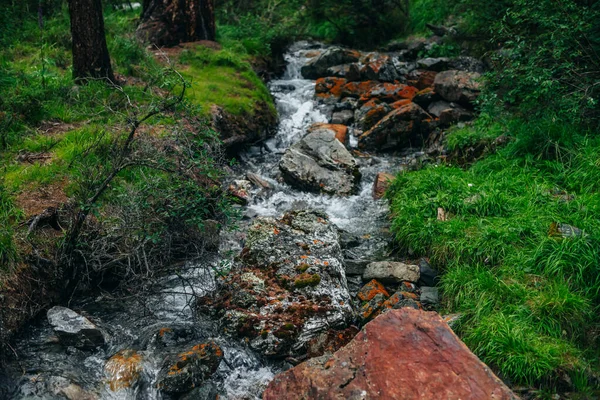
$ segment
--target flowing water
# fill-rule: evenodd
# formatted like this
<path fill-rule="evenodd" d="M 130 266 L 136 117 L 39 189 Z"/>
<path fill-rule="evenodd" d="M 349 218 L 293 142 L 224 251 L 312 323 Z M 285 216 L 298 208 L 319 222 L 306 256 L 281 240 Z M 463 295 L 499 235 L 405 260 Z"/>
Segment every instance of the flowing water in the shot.
<path fill-rule="evenodd" d="M 193 345 L 209 339 L 215 340 L 225 352 L 224 360 L 211 380 L 218 388 L 223 399 L 259 399 L 266 384 L 287 365 L 283 362 L 266 361 L 254 353 L 240 341 L 222 335 L 214 320 L 193 314 L 192 304 L 195 297 L 215 290 L 214 270 L 232 261 L 230 256 L 242 248 L 243 226 L 257 216 L 279 216 L 292 209 L 313 208 L 324 210 L 338 227 L 349 235 L 360 239 L 357 245 L 344 253 L 347 258 L 373 258 L 384 251 L 389 238 L 387 232 L 387 209 L 385 202 L 372 200 L 372 188 L 377 172 L 397 172 L 414 161 L 419 153 L 357 158 L 363 178 L 358 194 L 350 197 L 336 197 L 300 192 L 281 182 L 279 178 L 278 163 L 286 149 L 301 138 L 309 126 L 317 122 L 327 122 L 332 107 L 318 104 L 314 98 L 315 82 L 301 78 L 300 69 L 307 60 L 307 54 L 321 45 L 303 42 L 293 45 L 286 56 L 288 66 L 283 78 L 269 83 L 280 115 L 280 125 L 276 135 L 261 145 L 251 148 L 240 156 L 240 164 L 234 169 L 242 176 L 250 170 L 270 183 L 270 190 L 253 189 L 251 201 L 245 209 L 245 219 L 241 232 L 224 234 L 221 254 L 199 262 L 183 266 L 177 274 L 161 279 L 148 297 L 113 298 L 108 294 L 74 300 L 70 307 L 89 317 L 111 336 L 103 350 L 92 352 L 62 347 L 57 341 L 44 315 L 32 323 L 18 339 L 14 350 L 19 359 L 0 372 L 0 397 L 20 399 L 65 399 L 64 392 L 73 391 L 72 383 L 102 399 L 162 399 L 154 387 L 155 380 L 166 353 L 165 348 L 157 343 L 157 333 L 166 326 L 178 333 L 170 350 L 184 351 Z M 140 384 L 113 392 L 107 382 L 106 363 L 111 356 L 124 349 L 136 350 L 143 359 Z M 72 398 L 85 398 L 75 393 Z"/>

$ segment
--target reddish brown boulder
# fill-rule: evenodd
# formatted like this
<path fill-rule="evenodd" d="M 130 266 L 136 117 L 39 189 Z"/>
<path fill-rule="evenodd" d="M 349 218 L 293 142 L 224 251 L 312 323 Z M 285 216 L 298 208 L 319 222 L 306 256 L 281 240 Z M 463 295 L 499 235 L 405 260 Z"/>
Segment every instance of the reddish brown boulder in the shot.
<path fill-rule="evenodd" d="M 407 78 L 408 84 L 417 87 L 420 91 L 434 86 L 435 79 L 438 73 L 433 71 L 415 70 L 410 73 Z"/>
<path fill-rule="evenodd" d="M 377 200 L 383 198 L 385 192 L 388 188 L 393 180 L 396 179 L 394 175 L 386 173 L 378 173 L 376 177 L 373 189 L 373 198 Z"/>
<path fill-rule="evenodd" d="M 353 341 L 333 355 L 314 358 L 276 376 L 263 394 L 264 400 L 287 399 L 382 399 L 411 400 L 415 399 L 508 400 L 517 398 L 505 384 L 463 344 L 437 313 L 404 308 L 385 313 L 366 325 Z"/>

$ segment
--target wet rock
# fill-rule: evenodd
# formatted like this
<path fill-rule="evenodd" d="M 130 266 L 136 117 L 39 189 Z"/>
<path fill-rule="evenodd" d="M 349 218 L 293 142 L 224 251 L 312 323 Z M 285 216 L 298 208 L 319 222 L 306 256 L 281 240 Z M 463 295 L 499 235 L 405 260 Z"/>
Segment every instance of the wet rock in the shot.
<path fill-rule="evenodd" d="M 383 285 L 374 279 L 368 283 L 361 288 L 357 294 L 357 298 L 362 301 L 369 301 L 373 299 L 376 295 L 382 294 L 386 298 L 390 297 L 388 293 Z"/>
<path fill-rule="evenodd" d="M 329 68 L 342 64 L 353 63 L 357 62 L 360 58 L 360 53 L 353 50 L 343 49 L 336 46 L 325 51 L 318 56 L 312 59 L 305 65 L 301 69 L 301 73 L 304 78 L 311 79 L 318 79 L 327 76 Z"/>
<path fill-rule="evenodd" d="M 340 124 L 316 123 L 309 127 L 308 132 L 310 133 L 321 130 L 327 130 L 332 132 L 335 136 L 338 141 L 343 144 L 347 141 L 348 130 L 348 126 Z"/>
<path fill-rule="evenodd" d="M 419 265 L 411 265 L 400 262 L 381 261 L 383 262 L 374 262 L 368 265 L 363 275 L 363 280 L 370 280 L 375 279 L 384 282 L 400 282 L 404 281 L 413 282 L 418 282 L 420 275 Z"/>
<path fill-rule="evenodd" d="M 188 351 L 172 356 L 168 357 L 165 361 L 157 379 L 157 388 L 165 393 L 174 394 L 186 393 L 189 392 L 201 384 L 216 371 L 223 357 L 223 352 L 217 344 L 213 342 L 203 343 L 193 347 Z"/>
<path fill-rule="evenodd" d="M 313 131 L 286 151 L 280 162 L 279 167 L 285 180 L 291 185 L 307 191 L 341 195 L 348 195 L 356 191 L 360 178 L 360 174 L 356 161 L 340 141 L 336 139 L 336 135 L 329 129 L 318 129 Z"/>
<path fill-rule="evenodd" d="M 421 286 L 436 286 L 439 280 L 437 271 L 435 271 L 425 259 L 421 259 L 419 263 L 420 277 L 417 283 Z"/>
<path fill-rule="evenodd" d="M 217 400 L 220 398 L 217 386 L 213 382 L 208 382 L 202 386 L 194 389 L 190 392 L 180 397 L 179 396 L 179 400 Z"/>
<path fill-rule="evenodd" d="M 106 379 L 106 384 L 111 391 L 116 392 L 125 389 L 133 388 L 137 383 L 143 370 L 142 362 L 143 360 L 142 355 L 136 351 L 132 350 L 122 350 L 110 358 L 106 363 L 104 368 L 104 372 Z"/>
<path fill-rule="evenodd" d="M 359 65 L 355 63 L 350 63 L 352 64 L 347 64 L 330 67 L 327 71 L 327 76 L 346 78 L 345 79 L 350 82 L 353 81 L 358 81 L 361 77 L 361 73 Z"/>
<path fill-rule="evenodd" d="M 186 325 L 172 325 L 174 326 L 164 327 L 160 328 L 155 334 L 152 339 L 157 346 L 164 347 L 173 347 L 189 341 L 190 339 L 194 337 L 194 331 L 192 326 Z"/>
<path fill-rule="evenodd" d="M 481 93 L 482 84 L 479 80 L 481 77 L 480 73 L 451 70 L 439 73 L 436 77 L 434 84 L 435 92 L 439 94 L 444 100 L 451 102 L 456 102 L 465 105 L 472 105 Z"/>
<path fill-rule="evenodd" d="M 202 298 L 199 304 L 201 312 L 216 313 L 222 316 L 222 327 L 232 334 L 247 338 L 252 348 L 267 356 L 295 356 L 306 354 L 308 343 L 317 336 L 332 329 L 345 329 L 354 316 L 347 284 L 337 229 L 329 222 L 326 214 L 314 211 L 296 211 L 284 215 L 282 219 L 257 218 L 248 231 L 245 248 L 242 254 L 243 266 L 229 273 L 223 280 L 218 296 Z M 241 278 L 250 272 L 264 282 L 264 286 L 251 283 Z"/>
<path fill-rule="evenodd" d="M 439 303 L 439 292 L 437 287 L 421 287 L 420 302 L 426 307 L 436 307 Z"/>
<path fill-rule="evenodd" d="M 364 130 L 369 130 L 375 125 L 383 118 L 392 111 L 392 107 L 386 103 L 381 101 L 377 99 L 373 99 L 363 104 L 361 108 L 357 110 L 355 114 L 358 128 Z"/>
<path fill-rule="evenodd" d="M 19 390 L 19 397 L 15 397 L 22 400 L 28 399 L 69 400 L 98 400 L 99 398 L 97 394 L 87 391 L 80 386 L 72 382 L 67 378 L 59 376 L 52 376 L 48 377 L 41 375 L 37 375 L 27 381 Z M 5 398 L 13 399 L 15 394 L 13 392 L 13 396 Z"/>
<path fill-rule="evenodd" d="M 404 308 L 387 312 L 372 321 L 346 346 L 333 355 L 314 358 L 276 376 L 264 392 L 263 400 L 319 398 L 326 399 L 450 399 L 477 400 L 483 399 L 516 400 L 516 396 L 463 344 L 437 314 Z"/>
<path fill-rule="evenodd" d="M 368 131 L 359 137 L 358 147 L 362 150 L 388 150 L 408 146 L 413 141 L 418 141 L 418 134 L 422 131 L 421 126 L 423 121 L 430 117 L 421 107 L 413 103 L 410 103 L 391 112 Z"/>
<path fill-rule="evenodd" d="M 342 111 L 334 112 L 332 116 L 331 123 L 333 124 L 337 124 L 350 125 L 354 120 L 354 112 L 350 110 L 344 110 Z"/>
<path fill-rule="evenodd" d="M 47 311 L 47 318 L 54 331 L 57 335 L 61 343 L 65 346 L 72 346 L 81 349 L 92 349 L 105 345 L 105 338 L 103 332 L 90 321 L 74 311 L 64 307 L 56 306 Z"/>
<path fill-rule="evenodd" d="M 391 184 L 395 178 L 395 176 L 391 174 L 387 173 L 380 172 L 376 176 L 373 188 L 373 195 L 372 193 L 373 198 L 377 200 L 383 198 L 384 194 Z"/>
<path fill-rule="evenodd" d="M 425 70 L 439 72 L 443 71 L 448 69 L 450 65 L 450 58 L 440 57 L 442 58 L 427 58 L 418 60 L 417 63 L 418 68 Z"/>

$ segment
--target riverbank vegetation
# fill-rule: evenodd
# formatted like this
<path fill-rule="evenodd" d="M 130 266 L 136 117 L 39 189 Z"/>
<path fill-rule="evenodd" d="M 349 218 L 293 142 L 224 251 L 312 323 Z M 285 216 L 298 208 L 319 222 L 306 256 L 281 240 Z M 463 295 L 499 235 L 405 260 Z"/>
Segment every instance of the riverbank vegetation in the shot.
<path fill-rule="evenodd" d="M 586 398 L 598 384 L 599 368 L 600 242 L 598 216 L 600 201 L 598 182 L 600 175 L 599 106 L 600 2 L 554 1 L 449 2 L 436 9 L 431 1 L 416 2 L 413 17 L 422 19 L 414 28 L 423 29 L 422 21 L 442 22 L 452 14 L 458 30 L 477 40 L 495 69 L 486 75 L 487 88 L 478 105 L 482 113 L 475 125 L 452 129 L 446 139 L 450 157 L 445 165 L 430 166 L 418 171 L 399 175 L 388 194 L 393 214 L 393 228 L 400 250 L 416 255 L 431 257 L 432 263 L 443 272 L 441 283 L 447 312 L 462 313 L 457 331 L 473 351 L 514 385 L 531 385 L 541 388 L 540 395 L 558 390 L 575 390 Z M 488 157 L 467 160 L 464 156 L 476 148 L 491 148 L 498 136 L 506 146 Z"/>

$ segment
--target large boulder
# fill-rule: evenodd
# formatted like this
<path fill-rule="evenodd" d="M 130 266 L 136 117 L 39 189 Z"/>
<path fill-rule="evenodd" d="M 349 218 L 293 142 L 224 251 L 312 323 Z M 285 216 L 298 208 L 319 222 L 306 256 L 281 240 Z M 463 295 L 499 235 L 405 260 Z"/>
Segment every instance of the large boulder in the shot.
<path fill-rule="evenodd" d="M 243 266 L 231 271 L 221 282 L 221 289 L 216 297 L 205 297 L 199 301 L 200 311 L 208 313 L 219 313 L 223 329 L 230 333 L 247 339 L 252 348 L 264 355 L 277 357 L 305 355 L 312 340 L 323 334 L 328 334 L 333 330 L 344 330 L 354 318 L 351 297 L 348 290 L 338 232 L 335 226 L 329 222 L 326 214 L 315 211 L 295 211 L 285 215 L 279 220 L 264 217 L 256 219 L 248 231 L 242 258 Z"/>
<path fill-rule="evenodd" d="M 460 103 L 464 105 L 472 105 L 481 93 L 482 85 L 480 81 L 481 75 L 475 72 L 469 72 L 454 70 L 440 72 L 435 78 L 434 87 L 436 92 L 446 101 Z"/>
<path fill-rule="evenodd" d="M 328 75 L 328 69 L 338 65 L 357 62 L 361 56 L 359 52 L 353 50 L 343 49 L 336 46 L 325 51 L 318 56 L 310 60 L 301 69 L 301 73 L 304 78 L 311 79 L 316 79 L 324 77 Z"/>
<path fill-rule="evenodd" d="M 474 116 L 473 112 L 466 109 L 455 103 L 449 103 L 445 101 L 438 101 L 429 105 L 428 110 L 429 114 L 438 118 L 440 127 L 447 127 L 457 122 L 473 120 Z"/>
<path fill-rule="evenodd" d="M 356 161 L 340 141 L 336 139 L 336 135 L 331 129 L 317 129 L 289 148 L 281 159 L 279 166 L 285 180 L 291 185 L 306 191 L 321 192 L 329 194 L 348 195 L 356 191 L 360 178 L 360 174 Z"/>
<path fill-rule="evenodd" d="M 372 128 L 359 137 L 359 148 L 365 150 L 389 150 L 410 145 L 412 141 L 418 139 L 418 136 L 421 131 L 421 123 L 430 117 L 422 108 L 414 103 L 400 107 L 389 113 Z"/>
<path fill-rule="evenodd" d="M 361 101 L 367 101 L 374 98 L 390 103 L 400 100 L 412 100 L 418 91 L 418 89 L 408 85 L 396 83 L 379 83 L 372 86 L 360 96 Z"/>
<path fill-rule="evenodd" d="M 214 341 L 196 345 L 187 351 L 166 358 L 158 375 L 156 386 L 163 392 L 171 394 L 179 394 L 189 392 L 198 386 L 215 373 L 223 357 L 223 351 Z"/>
<path fill-rule="evenodd" d="M 516 400 L 517 396 L 481 362 L 453 332 L 437 313 L 404 308 L 385 313 L 366 325 L 360 333 L 346 346 L 334 354 L 311 359 L 275 377 L 263 394 L 263 400 L 288 399 L 384 399 L 411 400 L 415 399 Z"/>
<path fill-rule="evenodd" d="M 85 317 L 68 308 L 59 306 L 56 306 L 47 311 L 47 318 L 49 322 L 60 341 L 64 346 L 71 346 L 82 349 L 93 349 L 105 344 L 105 338 L 103 333 L 98 327 Z"/>

